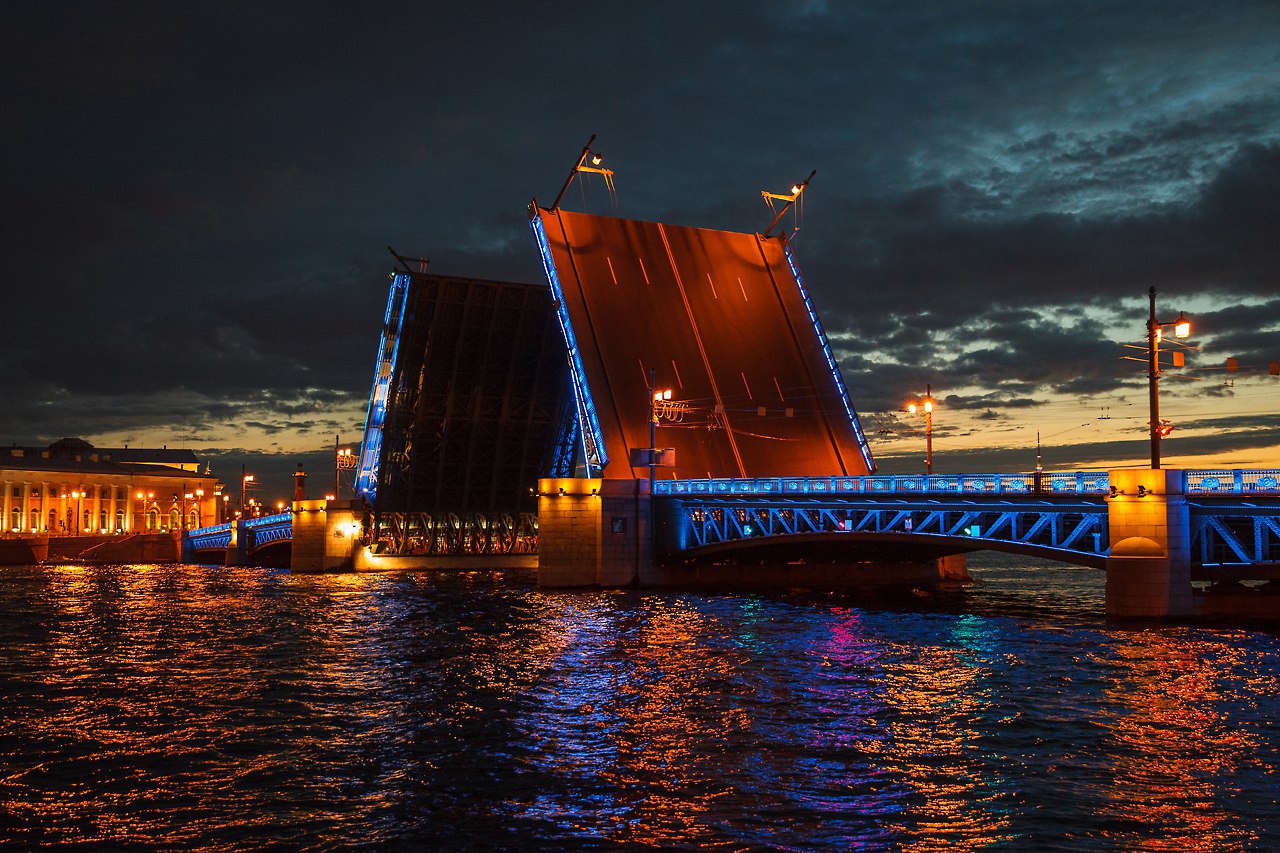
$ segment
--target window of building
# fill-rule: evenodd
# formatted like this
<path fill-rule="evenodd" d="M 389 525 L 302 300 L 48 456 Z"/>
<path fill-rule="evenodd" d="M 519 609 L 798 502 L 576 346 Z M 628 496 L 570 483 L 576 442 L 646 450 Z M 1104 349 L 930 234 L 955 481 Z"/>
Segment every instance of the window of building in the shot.
<path fill-rule="evenodd" d="M 30 528 L 31 532 L 38 532 L 40 528 L 41 511 L 38 509 L 32 509 L 30 515 Z"/>
<path fill-rule="evenodd" d="M 159 517 L 157 509 L 152 508 L 149 512 L 147 518 L 147 529 L 153 531 L 158 529 L 159 525 Z"/>
<path fill-rule="evenodd" d="M 22 486 L 12 486 L 12 497 L 17 498 L 22 498 Z"/>
<path fill-rule="evenodd" d="M 37 487 L 33 487 L 30 492 L 30 497 L 37 498 L 41 496 L 41 490 Z"/>
<path fill-rule="evenodd" d="M 119 509 L 116 511 L 115 524 L 115 531 L 119 532 L 125 530 L 125 513 L 123 509 Z"/>
<path fill-rule="evenodd" d="M 189 511 L 188 520 L 188 528 L 193 529 L 198 529 L 200 525 L 199 522 L 199 515 L 197 510 L 193 508 Z"/>
<path fill-rule="evenodd" d="M 56 509 L 50 509 L 48 515 L 48 530 L 51 532 L 57 531 L 58 527 L 58 515 Z"/>
<path fill-rule="evenodd" d="M 108 511 L 104 509 L 99 511 L 99 531 L 105 532 L 108 527 Z"/>
<path fill-rule="evenodd" d="M 11 519 L 10 526 L 13 531 L 20 531 L 22 528 L 22 511 L 20 507 L 14 507 L 11 511 Z"/>
<path fill-rule="evenodd" d="M 170 529 L 179 529 L 181 522 L 181 515 L 178 509 L 174 508 L 170 514 Z"/>

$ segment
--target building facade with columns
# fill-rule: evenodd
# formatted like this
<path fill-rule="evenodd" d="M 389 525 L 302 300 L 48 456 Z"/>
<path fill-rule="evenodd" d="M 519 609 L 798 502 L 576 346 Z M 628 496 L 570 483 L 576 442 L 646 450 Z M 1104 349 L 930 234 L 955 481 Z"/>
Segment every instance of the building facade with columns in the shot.
<path fill-rule="evenodd" d="M 1 528 L 7 535 L 38 534 L 61 535 L 160 532 L 199 527 L 220 522 L 222 485 L 215 476 L 199 472 L 199 461 L 191 450 L 98 448 L 80 439 L 63 439 L 47 447 L 0 447 L 0 488 L 4 489 L 0 509 Z"/>

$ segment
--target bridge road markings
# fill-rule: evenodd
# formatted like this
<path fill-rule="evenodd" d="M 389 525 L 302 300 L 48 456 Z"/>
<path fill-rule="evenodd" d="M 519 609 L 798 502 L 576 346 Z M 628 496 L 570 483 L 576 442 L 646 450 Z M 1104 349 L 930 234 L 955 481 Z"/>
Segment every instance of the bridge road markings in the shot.
<path fill-rule="evenodd" d="M 760 238 L 756 243 L 765 271 L 768 276 L 780 309 L 787 321 L 786 325 L 791 335 L 796 352 L 802 354 L 800 359 L 802 368 L 809 379 L 809 388 L 817 389 L 819 385 L 811 367 L 809 358 L 804 355 L 805 349 L 801 346 L 798 333 L 795 328 L 795 322 L 784 298 L 764 248 L 764 239 Z M 819 398 L 817 410 L 828 437 L 828 441 L 843 475 L 849 475 L 849 469 L 832 425 L 830 415 Z M 826 337 L 815 324 L 814 329 L 820 343 Z M 855 433 L 855 446 L 858 429 L 855 421 L 851 420 L 850 427 Z M 800 282 L 796 281 L 797 290 L 801 290 Z M 783 243 L 784 261 L 786 247 Z"/>
<path fill-rule="evenodd" d="M 724 414 L 726 410 L 713 372 L 681 277 L 663 225 L 656 222 L 669 262 L 689 320 L 698 349 L 714 395 L 716 410 Z M 739 471 L 739 477 L 745 478 L 746 474 L 741 455 L 725 414 L 724 431 Z"/>

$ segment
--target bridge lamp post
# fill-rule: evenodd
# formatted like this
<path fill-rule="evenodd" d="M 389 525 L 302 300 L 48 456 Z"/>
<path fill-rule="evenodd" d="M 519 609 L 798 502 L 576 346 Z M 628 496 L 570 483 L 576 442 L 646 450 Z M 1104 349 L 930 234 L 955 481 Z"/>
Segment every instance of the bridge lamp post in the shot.
<path fill-rule="evenodd" d="M 197 528 L 202 527 L 202 507 L 201 505 L 205 492 L 202 488 L 197 488 L 195 491 L 196 501 L 195 505 L 197 514 Z"/>
<path fill-rule="evenodd" d="M 1172 327 L 1174 338 L 1185 339 L 1191 335 L 1191 323 L 1181 311 L 1177 319 L 1169 322 L 1159 322 L 1156 317 L 1156 289 L 1152 286 L 1149 290 L 1149 317 L 1147 321 L 1147 345 L 1148 355 L 1150 452 L 1152 469 L 1161 469 L 1161 451 L 1160 440 L 1172 431 L 1159 420 L 1159 387 L 1160 367 L 1158 354 L 1163 328 Z"/>
<path fill-rule="evenodd" d="M 340 489 L 340 471 L 344 469 L 354 469 L 356 466 L 356 461 L 352 449 L 339 447 L 337 435 L 335 437 L 334 481 L 333 494 L 335 500 L 341 494 Z"/>
<path fill-rule="evenodd" d="M 189 529 L 188 523 L 187 502 L 196 500 L 194 493 L 186 492 L 183 497 L 181 528 L 184 530 Z"/>
<path fill-rule="evenodd" d="M 922 411 L 925 418 L 926 456 L 926 475 L 932 475 L 932 414 L 934 406 L 934 402 L 931 396 L 931 385 L 926 384 L 926 394 L 921 400 L 908 402 L 907 407 L 907 412 L 914 415 Z"/>
<path fill-rule="evenodd" d="M 650 368 L 649 375 L 649 386 L 651 394 L 649 417 L 649 445 L 648 452 L 650 493 L 652 494 L 653 485 L 655 478 L 656 428 L 660 415 L 660 407 L 672 399 L 672 389 L 666 389 L 658 390 L 653 388 L 654 378 L 654 372 Z"/>
<path fill-rule="evenodd" d="M 251 474 L 244 474 L 244 466 L 242 466 L 242 484 L 241 507 L 241 513 L 242 517 L 247 517 L 247 491 L 249 483 L 255 482 L 255 476 Z"/>

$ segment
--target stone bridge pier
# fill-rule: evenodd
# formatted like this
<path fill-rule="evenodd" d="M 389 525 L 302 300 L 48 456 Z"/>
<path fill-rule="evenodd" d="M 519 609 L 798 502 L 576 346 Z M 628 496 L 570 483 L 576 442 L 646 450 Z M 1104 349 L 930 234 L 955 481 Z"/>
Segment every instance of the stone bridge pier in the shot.
<path fill-rule="evenodd" d="M 1184 491 L 1185 478 L 1182 470 L 1150 469 L 1128 469 L 1109 472 L 1113 493 L 1108 502 L 1109 549 L 1106 564 L 1106 613 L 1113 618 L 1157 618 L 1189 616 L 1192 612 L 1191 555 L 1191 528 L 1189 508 Z"/>

